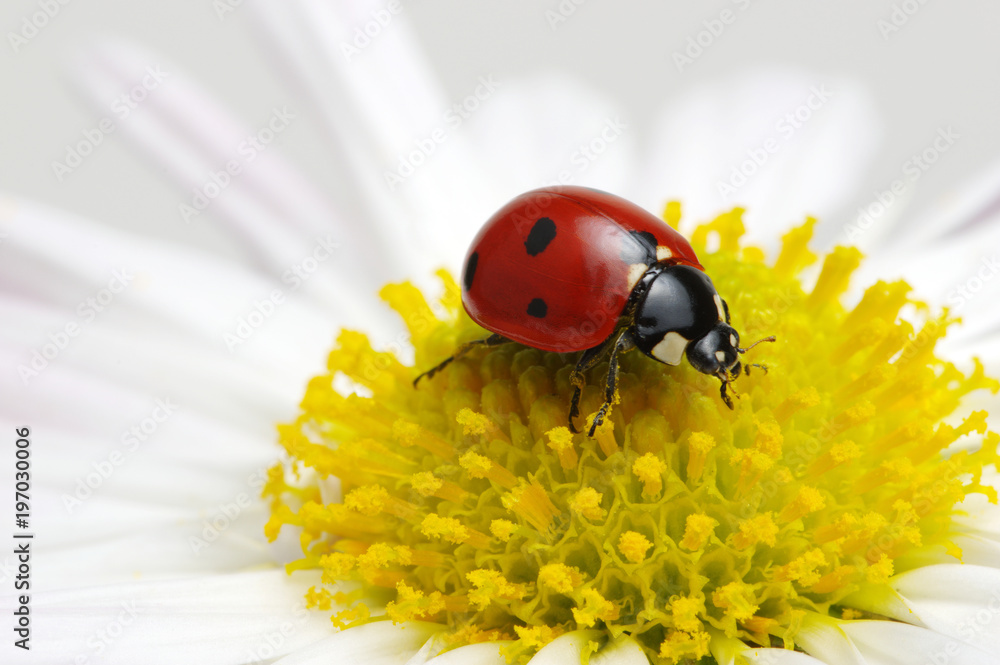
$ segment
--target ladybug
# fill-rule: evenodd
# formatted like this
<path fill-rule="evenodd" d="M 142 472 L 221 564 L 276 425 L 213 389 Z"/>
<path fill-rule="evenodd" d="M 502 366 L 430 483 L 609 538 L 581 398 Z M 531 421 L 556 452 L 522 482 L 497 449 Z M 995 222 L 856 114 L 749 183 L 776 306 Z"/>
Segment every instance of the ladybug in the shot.
<path fill-rule="evenodd" d="M 560 186 L 533 190 L 515 198 L 493 214 L 473 240 L 462 271 L 462 302 L 471 319 L 494 334 L 458 347 L 454 355 L 416 378 L 430 377 L 473 348 L 514 342 L 542 350 L 561 353 L 582 352 L 570 378 L 574 389 L 569 412 L 569 428 L 574 431 L 586 371 L 610 356 L 604 403 L 592 421 L 590 437 L 607 415 L 616 391 L 619 355 L 636 348 L 649 357 L 668 365 L 678 365 L 685 354 L 693 368 L 721 379 L 720 398 L 732 410 L 734 406 L 726 388 L 745 370 L 738 357 L 752 347 L 740 348 L 738 332 L 731 326 L 728 306 L 717 292 L 688 241 L 659 218 L 620 197 L 591 188 Z M 759 341 L 775 341 L 773 336 Z"/>

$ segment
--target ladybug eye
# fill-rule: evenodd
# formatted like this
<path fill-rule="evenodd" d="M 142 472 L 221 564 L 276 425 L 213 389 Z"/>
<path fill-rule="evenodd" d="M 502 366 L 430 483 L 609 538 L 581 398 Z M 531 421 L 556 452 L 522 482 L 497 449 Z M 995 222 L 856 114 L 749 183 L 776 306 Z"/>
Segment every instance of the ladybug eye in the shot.
<path fill-rule="evenodd" d="M 688 360 L 693 367 L 704 374 L 716 375 L 726 362 L 726 354 L 719 343 L 726 338 L 719 335 L 717 330 L 713 329 L 703 337 L 692 342 L 687 349 Z"/>
<path fill-rule="evenodd" d="M 687 352 L 688 359 L 692 366 L 706 374 L 717 375 L 721 372 L 726 372 L 739 365 L 739 337 L 737 332 L 728 325 L 720 322 L 701 338 L 694 341 L 689 345 Z"/>

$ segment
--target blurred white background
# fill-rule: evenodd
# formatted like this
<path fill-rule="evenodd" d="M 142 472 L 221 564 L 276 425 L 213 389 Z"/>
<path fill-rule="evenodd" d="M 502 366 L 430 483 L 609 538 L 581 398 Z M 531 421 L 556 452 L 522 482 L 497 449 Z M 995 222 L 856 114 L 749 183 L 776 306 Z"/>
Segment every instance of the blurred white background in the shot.
<path fill-rule="evenodd" d="M 939 128 L 950 126 L 962 138 L 918 181 L 909 209 L 917 211 L 944 198 L 988 167 L 1000 151 L 1000 39 L 1000 4 L 987 0 L 841 0 L 837 2 L 790 0 L 713 0 L 709 2 L 670 3 L 645 0 L 511 0 L 489 3 L 452 0 L 399 0 L 399 15 L 413 26 L 448 95 L 457 100 L 468 94 L 485 74 L 505 82 L 552 72 L 572 78 L 616 103 L 640 143 L 650 130 L 655 116 L 669 101 L 706 84 L 729 85 L 739 73 L 780 66 L 806 72 L 820 80 L 854 80 L 869 92 L 878 116 L 879 143 L 854 200 L 843 201 L 836 219 L 826 219 L 827 242 L 845 241 L 832 236 L 894 180 L 910 157 L 930 144 Z M 3 101 L 0 105 L 0 186 L 9 193 L 24 196 L 124 228 L 194 244 L 226 254 L 238 252 L 212 224 L 211 210 L 190 225 L 178 219 L 178 193 L 118 136 L 111 134 L 71 176 L 58 181 L 52 163 L 66 159 L 66 150 L 101 119 L 73 86 L 72 61 L 87 47 L 107 37 L 122 38 L 158 53 L 195 78 L 253 127 L 261 124 L 282 103 L 303 109 L 260 40 L 260 30 L 241 0 L 5 0 L 0 10 L 4 39 L 0 61 Z M 324 133 L 315 116 L 303 112 L 278 142 L 282 151 L 348 212 L 360 206 L 343 161 L 316 137 Z M 697 37 L 720 27 L 720 18 L 732 18 L 692 62 L 679 66 L 677 60 Z M 47 6 L 58 8 L 36 35 L 22 41 L 29 21 Z"/>

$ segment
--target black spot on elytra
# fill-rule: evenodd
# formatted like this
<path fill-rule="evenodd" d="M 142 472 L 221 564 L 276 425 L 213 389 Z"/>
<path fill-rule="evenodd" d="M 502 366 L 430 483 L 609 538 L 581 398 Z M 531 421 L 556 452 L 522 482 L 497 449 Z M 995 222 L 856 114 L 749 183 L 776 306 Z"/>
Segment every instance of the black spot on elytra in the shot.
<path fill-rule="evenodd" d="M 630 231 L 628 239 L 624 241 L 621 256 L 622 260 L 628 265 L 637 264 L 653 265 L 656 261 L 656 253 L 658 241 L 654 235 L 647 231 Z"/>
<path fill-rule="evenodd" d="M 538 219 L 532 228 L 524 244 L 529 255 L 536 256 L 545 250 L 556 235 L 556 226 L 552 219 L 546 217 Z"/>
<path fill-rule="evenodd" d="M 539 298 L 534 298 L 529 304 L 527 310 L 527 314 L 533 317 L 540 318 L 544 318 L 547 314 L 547 305 L 545 301 Z"/>
<path fill-rule="evenodd" d="M 466 291 L 470 290 L 473 282 L 478 262 L 478 252 L 473 252 L 469 257 L 466 267 L 464 277 L 464 284 Z"/>

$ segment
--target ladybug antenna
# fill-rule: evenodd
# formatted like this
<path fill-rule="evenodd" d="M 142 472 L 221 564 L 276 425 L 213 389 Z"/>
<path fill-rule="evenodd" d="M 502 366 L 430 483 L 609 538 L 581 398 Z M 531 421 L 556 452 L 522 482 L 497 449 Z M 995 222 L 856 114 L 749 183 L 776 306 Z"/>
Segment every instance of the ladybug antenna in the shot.
<path fill-rule="evenodd" d="M 735 349 L 741 354 L 744 354 L 751 349 L 757 345 L 763 342 L 775 342 L 777 338 L 773 335 L 760 339 L 745 348 L 739 348 Z"/>

